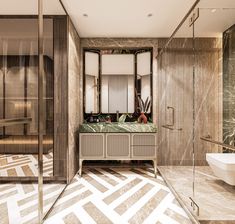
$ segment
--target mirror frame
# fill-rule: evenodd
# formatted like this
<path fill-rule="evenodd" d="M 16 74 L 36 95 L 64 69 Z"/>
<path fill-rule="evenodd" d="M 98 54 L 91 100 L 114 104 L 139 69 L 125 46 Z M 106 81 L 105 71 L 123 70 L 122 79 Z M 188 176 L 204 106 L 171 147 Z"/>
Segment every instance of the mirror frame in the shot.
<path fill-rule="evenodd" d="M 152 115 L 153 111 L 152 109 L 153 101 L 153 48 L 151 47 L 146 47 L 130 48 L 126 47 L 122 48 L 117 48 L 113 47 L 115 48 L 83 48 L 82 54 L 83 61 L 82 65 L 83 75 L 83 113 L 84 121 L 88 119 L 90 117 L 91 113 L 86 113 L 86 104 L 85 100 L 86 92 L 85 94 L 86 88 L 86 84 L 85 63 L 85 54 L 86 52 L 90 52 L 97 53 L 99 56 L 99 66 L 98 81 L 98 85 L 97 89 L 98 93 L 98 101 L 99 99 L 98 106 L 98 113 L 92 113 L 95 115 L 101 114 L 106 115 L 110 115 L 115 118 L 116 114 L 117 113 L 101 113 L 101 73 L 102 69 L 101 60 L 102 52 L 108 52 L 105 54 L 134 54 L 134 86 L 136 90 L 138 84 L 137 75 L 137 54 L 139 53 L 150 52 L 151 59 L 150 62 L 150 92 L 151 102 L 150 113 L 147 113 L 148 117 L 152 119 Z M 135 109 L 134 113 L 138 112 L 136 106 L 137 98 L 135 93 L 135 100 L 134 98 L 135 105 Z"/>

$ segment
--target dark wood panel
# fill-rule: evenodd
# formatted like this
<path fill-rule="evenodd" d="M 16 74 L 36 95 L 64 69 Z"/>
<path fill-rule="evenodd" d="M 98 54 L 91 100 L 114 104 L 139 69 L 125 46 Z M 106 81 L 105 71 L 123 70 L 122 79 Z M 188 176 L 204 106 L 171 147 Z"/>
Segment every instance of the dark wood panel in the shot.
<path fill-rule="evenodd" d="M 67 44 L 67 31 L 68 27 L 67 20 L 67 16 L 58 18 L 54 18 L 54 23 L 53 27 L 54 31 L 54 176 L 65 177 L 67 176 L 67 161 L 68 139 L 68 58 L 67 51 L 68 53 Z"/>

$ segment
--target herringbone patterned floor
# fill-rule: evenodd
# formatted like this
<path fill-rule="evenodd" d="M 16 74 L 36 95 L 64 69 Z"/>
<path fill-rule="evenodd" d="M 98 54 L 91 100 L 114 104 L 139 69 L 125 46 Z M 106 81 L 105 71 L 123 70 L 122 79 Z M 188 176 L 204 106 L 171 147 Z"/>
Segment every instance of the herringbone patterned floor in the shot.
<path fill-rule="evenodd" d="M 29 154 L 25 155 L 21 154 L 17 155 L 12 155 L 8 154 L 2 155 L 0 153 L 0 177 L 3 176 L 3 177 L 10 176 L 37 176 L 38 174 L 38 164 L 37 155 Z M 53 171 L 53 153 L 51 152 L 43 155 L 43 170 L 44 176 L 51 176 Z"/>
<path fill-rule="evenodd" d="M 153 176 L 152 170 L 148 168 L 143 169 L 141 168 L 85 168 L 82 178 L 76 176 L 57 203 L 45 223 L 46 224 L 75 224 L 79 223 L 90 224 L 94 223 L 103 224 L 112 223 L 123 224 L 128 223 L 132 224 L 139 223 L 145 223 L 186 224 L 191 223 L 185 212 L 179 205 L 173 195 L 160 176 L 156 180 Z M 37 216 L 37 194 L 28 189 L 36 186 L 10 185 L 2 185 L 0 188 L 0 224 L 9 224 L 30 224 L 37 223 L 36 214 Z M 45 196 L 44 201 L 47 208 L 52 203 L 55 197 L 62 188 L 62 185 L 47 185 L 44 190 Z"/>

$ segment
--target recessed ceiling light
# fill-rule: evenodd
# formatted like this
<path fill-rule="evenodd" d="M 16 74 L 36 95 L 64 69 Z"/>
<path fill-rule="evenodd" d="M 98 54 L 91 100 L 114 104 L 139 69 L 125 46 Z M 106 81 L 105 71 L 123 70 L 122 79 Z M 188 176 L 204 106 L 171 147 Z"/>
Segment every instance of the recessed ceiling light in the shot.
<path fill-rule="evenodd" d="M 216 12 L 216 9 L 212 9 L 211 12 L 214 13 Z"/>
<path fill-rule="evenodd" d="M 153 15 L 154 14 L 150 13 L 146 16 L 148 17 L 152 17 Z"/>
<path fill-rule="evenodd" d="M 83 15 L 84 17 L 88 17 L 88 14 L 84 13 Z"/>

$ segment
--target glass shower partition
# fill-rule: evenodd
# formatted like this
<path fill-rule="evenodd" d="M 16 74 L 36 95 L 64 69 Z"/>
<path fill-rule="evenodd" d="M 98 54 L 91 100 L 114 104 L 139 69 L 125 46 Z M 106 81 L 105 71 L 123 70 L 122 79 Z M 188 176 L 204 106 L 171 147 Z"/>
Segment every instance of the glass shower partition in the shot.
<path fill-rule="evenodd" d="M 197 7 L 199 11 L 199 17 L 195 23 L 195 87 L 195 137 L 195 186 L 194 197 L 195 201 L 200 208 L 197 216 L 200 221 L 231 221 L 235 221 L 235 190 L 231 178 L 233 167 L 235 163 L 234 150 L 234 103 L 235 65 L 234 60 L 235 56 L 234 52 L 235 48 L 235 2 L 227 0 L 221 1 L 201 0 Z"/>
<path fill-rule="evenodd" d="M 192 18 L 196 19 L 197 15 L 192 11 L 187 14 L 177 28 L 176 31 L 170 39 L 162 39 L 159 43 L 159 45 L 164 47 L 159 53 L 157 60 L 158 62 L 158 77 L 160 85 L 158 89 L 160 98 L 158 111 L 159 121 L 159 161 L 159 169 L 162 175 L 176 194 L 182 206 L 185 207 L 188 213 L 193 220 L 196 220 L 194 216 L 190 214 L 197 206 L 194 202 L 194 127 L 195 112 L 194 101 L 195 90 L 194 87 L 195 80 L 194 65 L 195 54 L 194 47 L 194 27 Z"/>

